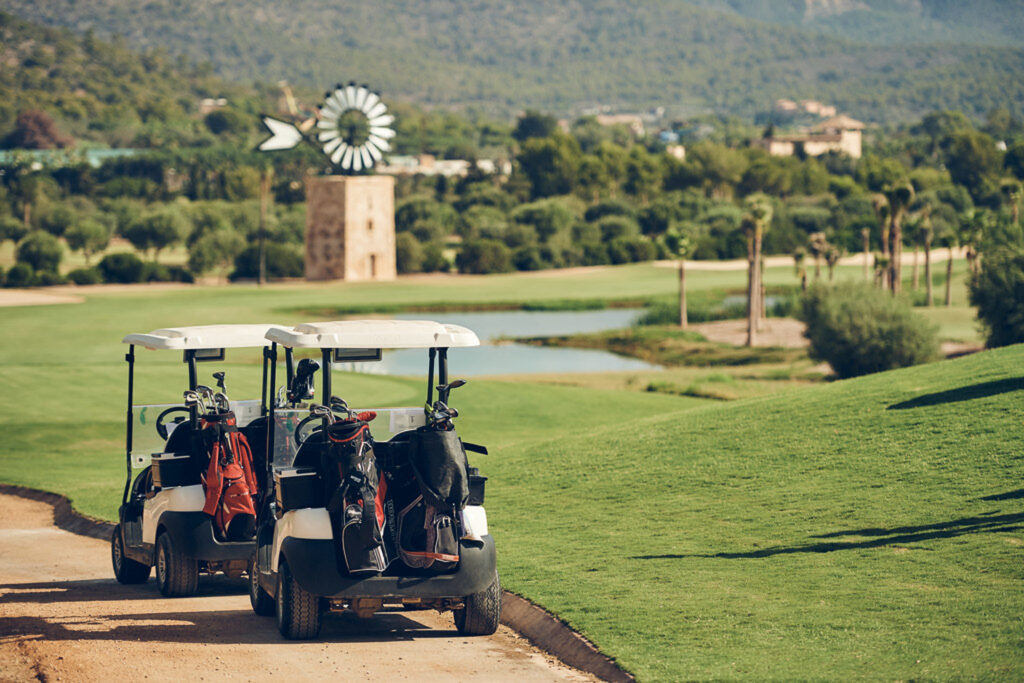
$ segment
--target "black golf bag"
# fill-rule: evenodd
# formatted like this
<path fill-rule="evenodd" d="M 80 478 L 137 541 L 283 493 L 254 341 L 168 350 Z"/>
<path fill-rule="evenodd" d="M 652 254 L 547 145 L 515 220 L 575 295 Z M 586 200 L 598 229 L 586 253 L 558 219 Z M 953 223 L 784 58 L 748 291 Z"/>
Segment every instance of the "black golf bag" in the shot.
<path fill-rule="evenodd" d="M 432 570 L 440 572 L 452 569 L 459 561 L 459 532 L 458 515 L 465 506 L 469 496 L 468 479 L 468 463 L 462 442 L 453 430 L 439 430 L 430 426 L 417 429 L 410 437 L 407 461 L 396 468 L 391 499 L 397 515 L 396 544 L 399 557 L 411 568 Z"/>
<path fill-rule="evenodd" d="M 384 543 L 385 526 L 384 501 L 387 491 L 387 483 L 378 468 L 368 425 L 364 419 L 352 418 L 330 424 L 327 429 L 327 444 L 321 470 L 324 476 L 325 498 L 335 541 L 336 560 L 339 573 L 383 572 L 391 561 L 391 555 Z"/>

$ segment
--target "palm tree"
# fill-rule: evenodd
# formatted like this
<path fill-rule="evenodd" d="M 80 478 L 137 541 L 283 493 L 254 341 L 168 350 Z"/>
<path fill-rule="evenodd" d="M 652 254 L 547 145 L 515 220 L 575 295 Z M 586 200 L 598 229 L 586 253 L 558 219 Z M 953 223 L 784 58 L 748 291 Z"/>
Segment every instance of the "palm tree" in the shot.
<path fill-rule="evenodd" d="M 743 219 L 743 224 L 748 240 L 748 322 L 747 347 L 755 346 L 758 325 L 761 317 L 761 247 L 764 233 L 770 226 L 772 218 L 772 206 L 768 197 L 760 193 L 755 193 L 746 198 L 747 213 Z"/>
<path fill-rule="evenodd" d="M 867 226 L 861 229 L 861 234 L 863 242 L 863 252 L 864 258 L 863 265 L 864 279 L 869 282 L 871 278 L 870 247 L 870 238 L 871 230 Z"/>
<path fill-rule="evenodd" d="M 931 205 L 925 204 L 917 214 L 914 224 L 916 229 L 915 250 L 917 244 L 923 245 L 924 253 L 924 272 L 926 291 L 926 306 L 933 307 L 933 287 L 931 265 L 931 246 L 934 235 L 934 229 L 931 219 Z"/>
<path fill-rule="evenodd" d="M 875 194 L 872 198 L 872 204 L 876 217 L 879 222 L 881 235 L 881 257 L 887 264 L 889 261 L 889 215 L 890 211 L 889 207 L 888 200 L 884 194 Z M 884 287 L 888 285 L 887 277 L 888 271 L 884 271 L 882 275 L 881 285 Z M 878 264 L 879 259 L 876 259 L 876 269 Z"/>
<path fill-rule="evenodd" d="M 828 269 L 829 282 L 833 282 L 835 268 L 843 254 L 843 250 L 835 245 L 829 245 L 825 251 L 825 258 Z"/>
<path fill-rule="evenodd" d="M 914 197 L 914 188 L 909 182 L 901 182 L 886 188 L 885 192 L 889 205 L 890 222 L 891 228 L 890 233 L 891 247 L 889 251 L 891 256 L 889 282 L 891 291 L 895 295 L 901 291 L 902 224 L 904 216 Z"/>
<path fill-rule="evenodd" d="M 794 271 L 801 283 L 801 291 L 807 292 L 807 275 L 805 263 L 807 251 L 804 247 L 797 247 L 792 254 L 794 261 Z"/>
<path fill-rule="evenodd" d="M 688 328 L 688 321 L 685 276 L 685 259 L 689 252 L 691 244 L 689 238 L 682 235 L 673 227 L 665 233 L 665 244 L 671 253 L 676 256 L 678 260 L 680 328 L 684 330 Z"/>
<path fill-rule="evenodd" d="M 821 231 L 809 234 L 809 249 L 815 260 L 815 281 L 819 281 L 821 274 L 821 258 L 824 254 L 828 246 L 827 239 L 825 233 Z"/>
<path fill-rule="evenodd" d="M 1020 202 L 1022 194 L 1022 186 L 1021 182 L 1014 178 L 1006 178 L 1001 183 L 1000 188 L 1004 195 L 1010 203 L 1012 226 L 1019 226 L 1019 214 Z"/>

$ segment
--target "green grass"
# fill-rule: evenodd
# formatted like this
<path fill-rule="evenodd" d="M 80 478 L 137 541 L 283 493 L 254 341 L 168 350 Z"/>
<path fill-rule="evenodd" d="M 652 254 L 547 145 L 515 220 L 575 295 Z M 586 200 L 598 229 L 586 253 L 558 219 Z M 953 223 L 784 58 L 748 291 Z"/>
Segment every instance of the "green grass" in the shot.
<path fill-rule="evenodd" d="M 479 378 L 453 395 L 464 438 L 490 446 L 491 454 L 472 458 L 489 477 L 487 505 L 504 585 L 556 613 L 644 681 L 705 678 L 850 679 L 1021 678 L 1024 674 L 1024 509 L 1022 346 L 877 376 L 800 388 L 794 384 L 808 368 L 782 362 L 755 376 L 746 367 L 682 368 L 661 373 L 621 373 L 624 392 L 605 375 L 579 387 Z M 151 289 L 86 294 L 85 304 L 0 310 L 0 480 L 63 492 L 85 513 L 112 518 L 123 483 L 123 425 L 126 372 L 121 335 L 168 325 L 254 321 L 298 322 L 300 307 L 439 302 L 538 301 L 666 296 L 676 286 L 672 269 L 633 266 L 569 273 L 405 280 L 391 284 Z M 417 405 L 422 399 L 423 380 L 345 374 L 335 384 L 341 394 L 363 404 Z M 139 351 L 140 401 L 176 400 L 185 372 L 176 354 Z M 736 391 L 750 377 L 787 388 L 776 395 L 725 402 L 643 391 L 649 382 L 664 381 L 685 389 Z M 255 393 L 260 373 L 253 354 L 232 354 L 227 383 L 235 396 Z M 743 273 L 694 273 L 689 284 L 697 289 L 742 286 Z M 792 269 L 775 269 L 768 276 L 791 284 Z"/>
<path fill-rule="evenodd" d="M 1020 678 L 1024 675 L 1024 487 L 1024 407 L 1023 346 L 731 404 L 718 402 L 681 414 L 617 421 L 589 435 L 499 450 L 488 467 L 495 483 L 489 490 L 491 524 L 500 536 L 505 586 L 550 608 L 643 680 L 803 678 L 851 679 Z"/>

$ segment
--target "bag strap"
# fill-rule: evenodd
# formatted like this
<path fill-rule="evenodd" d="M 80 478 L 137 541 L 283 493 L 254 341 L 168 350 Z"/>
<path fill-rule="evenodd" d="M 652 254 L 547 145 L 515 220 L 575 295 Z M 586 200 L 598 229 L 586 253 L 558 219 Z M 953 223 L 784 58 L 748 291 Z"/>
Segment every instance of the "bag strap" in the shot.
<path fill-rule="evenodd" d="M 484 446 L 476 444 L 462 441 L 462 444 L 465 450 L 468 451 L 485 455 L 489 454 L 488 453 L 488 449 Z"/>

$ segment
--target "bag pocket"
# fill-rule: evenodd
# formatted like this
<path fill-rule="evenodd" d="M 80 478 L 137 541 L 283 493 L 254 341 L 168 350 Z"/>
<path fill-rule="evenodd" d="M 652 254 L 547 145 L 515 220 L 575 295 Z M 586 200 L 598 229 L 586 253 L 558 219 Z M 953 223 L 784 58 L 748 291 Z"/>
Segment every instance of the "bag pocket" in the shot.
<path fill-rule="evenodd" d="M 450 515 L 439 512 L 432 506 L 426 504 L 421 494 L 399 513 L 398 526 L 398 553 L 403 562 L 411 568 L 432 569 L 444 571 L 454 566 L 459 560 L 458 542 L 454 519 Z"/>
<path fill-rule="evenodd" d="M 364 538 L 362 524 L 363 509 L 361 505 L 353 504 L 347 507 L 344 514 L 344 524 L 341 535 L 341 548 L 346 568 L 349 574 L 368 572 L 377 573 L 385 571 L 389 563 L 384 544 L 367 545 Z"/>

